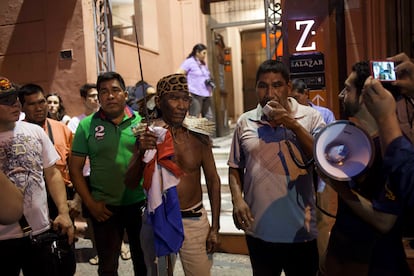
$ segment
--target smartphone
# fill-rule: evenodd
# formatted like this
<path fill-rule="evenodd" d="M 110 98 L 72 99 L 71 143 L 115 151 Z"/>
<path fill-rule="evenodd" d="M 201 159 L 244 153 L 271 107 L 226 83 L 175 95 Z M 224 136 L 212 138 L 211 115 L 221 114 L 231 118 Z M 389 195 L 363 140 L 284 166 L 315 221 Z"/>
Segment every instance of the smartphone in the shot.
<path fill-rule="evenodd" d="M 374 78 L 379 80 L 382 82 L 391 82 L 396 80 L 396 74 L 394 70 L 395 64 L 393 61 L 385 60 L 378 60 L 374 61 L 371 61 L 370 64 L 371 74 Z"/>

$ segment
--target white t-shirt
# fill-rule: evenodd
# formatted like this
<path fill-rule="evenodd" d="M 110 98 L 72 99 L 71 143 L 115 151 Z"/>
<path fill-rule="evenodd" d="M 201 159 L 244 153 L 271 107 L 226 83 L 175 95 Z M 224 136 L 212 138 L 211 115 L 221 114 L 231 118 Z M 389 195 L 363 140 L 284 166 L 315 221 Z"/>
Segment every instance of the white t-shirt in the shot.
<path fill-rule="evenodd" d="M 87 116 L 84 114 L 80 114 L 82 115 L 75 116 L 70 119 L 67 125 L 70 130 L 71 130 L 74 135 L 75 133 L 80 121 Z"/>
<path fill-rule="evenodd" d="M 67 125 L 71 118 L 70 116 L 66 115 L 64 115 L 62 119 L 59 121 L 65 124 L 66 125 Z"/>
<path fill-rule="evenodd" d="M 14 129 L 9 131 L 0 132 L 0 168 L 18 188 L 24 191 L 24 214 L 27 221 L 33 230 L 32 234 L 35 235 L 44 232 L 50 228 L 46 188 L 44 178 L 43 169 L 53 166 L 60 158 L 48 136 L 42 128 L 37 125 L 21 121 L 17 121 Z M 23 237 L 24 235 L 18 222 L 10 225 L 0 225 L 0 240 L 3 240 Z"/>
<path fill-rule="evenodd" d="M 80 121 L 86 117 L 86 114 L 82 114 L 77 116 L 71 118 L 71 119 L 67 125 L 70 130 L 71 130 L 74 135 L 80 122 Z M 83 169 L 83 176 L 89 176 L 90 174 L 90 163 L 89 158 L 87 158 Z"/>

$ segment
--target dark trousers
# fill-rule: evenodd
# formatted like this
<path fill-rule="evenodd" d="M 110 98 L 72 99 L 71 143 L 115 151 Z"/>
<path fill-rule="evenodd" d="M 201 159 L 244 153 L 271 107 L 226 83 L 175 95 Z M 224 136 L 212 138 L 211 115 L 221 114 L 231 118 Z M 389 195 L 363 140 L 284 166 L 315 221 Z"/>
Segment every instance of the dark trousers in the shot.
<path fill-rule="evenodd" d="M 123 239 L 124 231 L 127 233 L 134 270 L 135 275 L 146 275 L 146 267 L 140 241 L 140 232 L 142 224 L 142 212 L 141 208 L 144 204 L 144 202 L 126 206 L 106 206 L 113 214 L 109 219 L 103 222 L 98 222 L 92 217 L 95 239 L 99 260 L 99 264 L 98 271 L 99 275 L 117 275 L 121 245 Z"/>
<path fill-rule="evenodd" d="M 318 269 L 318 253 L 316 240 L 302 243 L 274 243 L 263 241 L 263 240 L 246 235 L 246 239 L 253 271 L 253 275 L 262 276 L 273 276 L 280 275 L 283 269 L 286 276 L 315 276 Z"/>
<path fill-rule="evenodd" d="M 206 118 L 209 120 L 213 120 L 212 106 L 212 102 L 211 97 L 205 97 L 194 94 L 191 94 L 192 98 L 192 100 L 189 111 L 189 115 L 197 117 L 201 113 L 202 118 Z"/>
<path fill-rule="evenodd" d="M 20 276 L 20 269 L 25 276 L 42 276 L 46 275 L 51 276 L 58 276 L 65 275 L 57 271 L 53 261 L 51 258 L 50 248 L 46 246 L 42 247 L 32 245 L 31 241 L 29 237 L 22 238 L 5 240 L 0 241 L 0 274 L 10 276 Z M 73 275 L 73 273 L 71 272 L 66 275 Z"/>

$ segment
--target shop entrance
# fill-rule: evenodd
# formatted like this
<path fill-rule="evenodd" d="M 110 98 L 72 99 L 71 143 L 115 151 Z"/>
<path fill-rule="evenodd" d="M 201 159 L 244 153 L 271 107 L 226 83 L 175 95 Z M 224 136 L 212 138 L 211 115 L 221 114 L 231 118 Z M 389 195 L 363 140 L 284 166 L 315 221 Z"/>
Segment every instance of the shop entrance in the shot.
<path fill-rule="evenodd" d="M 259 30 L 250 30 L 241 32 L 241 46 L 242 64 L 243 86 L 243 105 L 244 111 L 247 111 L 253 109 L 257 106 L 257 99 L 255 91 L 255 84 L 256 72 L 258 67 L 262 62 L 266 60 L 266 49 L 262 47 L 261 40 L 262 34 L 264 34 L 264 28 Z"/>

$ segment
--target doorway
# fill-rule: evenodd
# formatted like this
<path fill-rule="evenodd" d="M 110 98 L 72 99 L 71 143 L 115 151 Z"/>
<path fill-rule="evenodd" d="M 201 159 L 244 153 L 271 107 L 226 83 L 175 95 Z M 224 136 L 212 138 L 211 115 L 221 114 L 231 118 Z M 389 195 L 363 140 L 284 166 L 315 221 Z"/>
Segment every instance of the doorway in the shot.
<path fill-rule="evenodd" d="M 255 91 L 256 79 L 256 72 L 260 64 L 267 59 L 266 56 L 266 48 L 263 48 L 262 43 L 262 36 L 265 32 L 264 29 L 260 29 L 256 30 L 249 30 L 240 32 L 241 38 L 241 47 L 242 65 L 243 87 L 243 104 L 244 112 L 255 108 L 258 102 Z"/>

